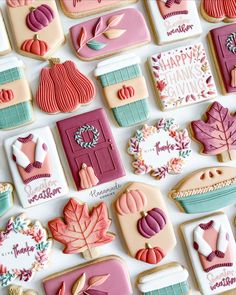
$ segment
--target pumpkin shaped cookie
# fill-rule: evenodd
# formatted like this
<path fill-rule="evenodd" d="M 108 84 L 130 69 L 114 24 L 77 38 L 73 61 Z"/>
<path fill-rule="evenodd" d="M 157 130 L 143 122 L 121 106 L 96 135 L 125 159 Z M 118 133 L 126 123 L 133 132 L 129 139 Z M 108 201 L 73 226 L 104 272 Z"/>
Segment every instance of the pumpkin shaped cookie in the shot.
<path fill-rule="evenodd" d="M 156 188 L 142 183 L 131 183 L 119 195 L 114 204 L 115 212 L 130 255 L 138 260 L 151 264 L 157 264 L 175 247 L 176 241 L 173 229 L 160 191 Z"/>

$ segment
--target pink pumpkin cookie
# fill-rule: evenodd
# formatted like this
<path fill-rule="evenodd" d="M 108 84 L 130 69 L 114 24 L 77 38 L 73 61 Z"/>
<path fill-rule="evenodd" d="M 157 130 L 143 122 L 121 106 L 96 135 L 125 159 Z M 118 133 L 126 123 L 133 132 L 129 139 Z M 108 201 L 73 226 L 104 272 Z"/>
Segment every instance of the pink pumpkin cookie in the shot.
<path fill-rule="evenodd" d="M 60 0 L 61 6 L 63 11 L 68 17 L 75 18 L 79 18 L 86 17 L 86 16 L 100 13 L 117 8 L 123 6 L 129 5 L 129 4 L 137 2 L 139 0 L 85 0 Z"/>
<path fill-rule="evenodd" d="M 195 37 L 201 34 L 202 30 L 197 8 L 195 1 L 181 0 L 144 0 L 148 12 L 156 39 L 158 44 L 164 44 L 178 41 L 183 39 Z"/>
<path fill-rule="evenodd" d="M 18 53 L 37 59 L 48 59 L 65 41 L 65 37 L 61 25 L 59 15 L 55 0 L 33 0 L 27 1 L 7 0 L 7 11 L 12 29 L 13 36 Z"/>
<path fill-rule="evenodd" d="M 213 0 L 202 0 L 201 3 L 201 13 L 202 15 L 207 21 L 215 23 L 223 21 L 226 22 L 232 22 L 236 20 L 236 4 L 235 0 L 217 0 L 211 1 Z"/>
<path fill-rule="evenodd" d="M 17 279 L 21 281 L 27 282 L 32 279 L 36 272 L 46 267 L 49 261 L 49 257 L 52 246 L 52 241 L 48 238 L 46 229 L 44 229 L 39 221 L 33 223 L 23 214 L 16 217 L 9 218 L 5 230 L 0 231 L 0 254 L 1 258 L 0 269 L 0 286 L 3 287 L 7 286 Z"/>
<path fill-rule="evenodd" d="M 57 218 L 48 222 L 48 224 L 54 239 L 64 244 L 65 246 L 64 253 L 69 254 L 82 253 L 85 259 L 90 259 L 95 258 L 99 255 L 97 247 L 101 246 L 114 240 L 115 237 L 114 234 L 107 232 L 110 225 L 111 221 L 108 216 L 108 211 L 105 202 L 100 203 L 89 212 L 87 204 L 82 204 L 78 202 L 74 199 L 70 199 L 64 208 L 63 212 L 64 216 L 64 220 Z"/>
<path fill-rule="evenodd" d="M 134 160 L 132 165 L 135 169 L 134 173 L 139 175 L 151 173 L 152 176 L 159 180 L 164 178 L 169 174 L 177 174 L 181 173 L 191 153 L 190 147 L 191 143 L 188 133 L 186 129 L 181 130 L 174 120 L 175 119 L 161 119 L 153 126 L 144 125 L 143 128 L 136 131 L 135 136 L 130 139 L 128 143 L 128 153 L 133 156 Z"/>
<path fill-rule="evenodd" d="M 221 212 L 218 213 L 189 221 L 185 223 L 181 224 L 181 229 L 186 246 L 200 290 L 202 295 L 221 294 L 235 294 L 236 286 L 235 271 L 236 273 L 236 246 L 234 238 L 227 216 Z"/>
<path fill-rule="evenodd" d="M 70 28 L 70 35 L 72 46 L 79 58 L 86 61 L 103 58 L 110 55 L 136 47 L 144 45 L 150 42 L 150 35 L 143 15 L 137 10 L 132 8 L 128 8 L 107 14 L 100 17 L 96 17 L 85 22 L 82 22 Z"/>
<path fill-rule="evenodd" d="M 71 295 L 69 294 L 78 295 L 104 295 L 108 294 L 115 295 L 130 295 L 133 293 L 128 271 L 124 262 L 118 256 L 107 256 L 85 264 L 83 264 L 56 274 L 44 279 L 43 284 L 46 295 Z"/>
<path fill-rule="evenodd" d="M 142 183 L 131 183 L 121 192 L 120 192 L 114 204 L 114 207 L 117 218 L 121 228 L 122 233 L 130 255 L 138 260 L 151 264 L 157 264 L 175 247 L 176 241 L 171 222 L 160 191 L 156 188 Z"/>
<path fill-rule="evenodd" d="M 236 124 L 236 118 L 235 114 L 231 115 L 228 109 L 223 107 L 220 103 L 214 102 L 209 108 L 205 115 L 207 119 L 203 120 L 192 121 L 191 126 L 193 138 L 197 140 L 202 146 L 201 153 L 205 155 L 216 155 L 220 162 L 224 162 L 234 160 L 236 156 L 236 136 L 235 132 Z"/>
<path fill-rule="evenodd" d="M 208 100 L 216 97 L 216 88 L 214 80 L 207 57 L 206 52 L 202 43 L 197 43 L 197 44 L 178 48 L 152 55 L 149 59 L 149 66 L 153 80 L 153 85 L 157 95 L 158 101 L 162 111 L 166 111 Z"/>

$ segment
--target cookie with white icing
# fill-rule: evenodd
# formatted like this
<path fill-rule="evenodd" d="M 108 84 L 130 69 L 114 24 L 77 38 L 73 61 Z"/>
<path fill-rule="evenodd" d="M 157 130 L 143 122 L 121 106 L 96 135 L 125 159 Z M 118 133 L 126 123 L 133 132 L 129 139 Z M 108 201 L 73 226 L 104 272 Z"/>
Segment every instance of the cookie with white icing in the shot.
<path fill-rule="evenodd" d="M 155 295 L 162 294 L 171 295 L 175 294 L 182 295 L 191 295 L 191 289 L 188 280 L 189 274 L 187 270 L 183 266 L 176 262 L 172 262 L 161 266 L 157 267 L 153 269 L 145 271 L 139 274 L 137 281 L 137 286 L 140 292 L 144 295 L 148 295 L 152 294 Z"/>
<path fill-rule="evenodd" d="M 181 210 L 187 213 L 200 213 L 214 211 L 230 205 L 236 203 L 235 195 L 236 189 L 236 169 L 233 167 L 220 166 L 214 167 L 204 168 L 196 171 L 187 176 L 180 181 L 177 185 L 173 187 L 169 194 L 169 195 L 176 203 Z"/>
<path fill-rule="evenodd" d="M 38 293 L 31 289 L 25 290 L 24 291 L 22 286 L 15 285 L 11 285 L 8 289 L 8 295 L 38 295 Z"/>
<path fill-rule="evenodd" d="M 202 30 L 197 8 L 195 1 L 181 0 L 145 0 L 145 5 L 147 9 L 154 33 L 158 44 L 164 44 L 174 42 L 185 39 L 195 37 L 201 34 Z"/>
<path fill-rule="evenodd" d="M 236 269 L 236 246 L 234 237 L 227 217 L 222 211 L 214 214 L 189 221 L 185 223 L 181 224 L 181 229 L 187 249 L 200 290 L 203 295 L 222 294 L 232 291 L 230 294 L 234 294 L 236 289 L 236 281 L 235 277 Z"/>
<path fill-rule="evenodd" d="M 8 157 L 8 161 L 16 189 L 19 198 L 23 207 L 25 208 L 37 205 L 56 198 L 63 196 L 68 192 L 68 188 L 67 184 L 57 151 L 56 145 L 54 141 L 52 133 L 49 127 L 45 127 L 33 130 L 30 132 L 18 135 L 7 139 L 4 144 L 6 152 Z"/>
<path fill-rule="evenodd" d="M 0 56 L 5 55 L 11 51 L 11 47 L 7 32 L 3 17 L 1 10 L 0 11 L 0 41 L 1 39 L 0 46 Z"/>

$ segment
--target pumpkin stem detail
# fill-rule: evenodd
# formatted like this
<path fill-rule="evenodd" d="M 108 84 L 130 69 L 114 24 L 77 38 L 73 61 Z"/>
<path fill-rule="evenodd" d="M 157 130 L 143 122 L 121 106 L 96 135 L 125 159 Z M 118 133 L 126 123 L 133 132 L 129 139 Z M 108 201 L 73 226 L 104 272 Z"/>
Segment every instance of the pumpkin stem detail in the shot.
<path fill-rule="evenodd" d="M 154 248 L 148 243 L 145 244 L 146 248 L 150 249 Z"/>
<path fill-rule="evenodd" d="M 50 60 L 49 58 L 49 63 L 50 67 L 52 67 L 57 64 L 60 64 L 60 59 L 58 58 L 51 58 Z"/>
<path fill-rule="evenodd" d="M 36 8 L 35 7 L 31 7 L 29 8 L 30 12 L 32 12 L 36 10 Z"/>
<path fill-rule="evenodd" d="M 146 217 L 148 215 L 147 212 L 143 211 L 140 212 L 140 213 L 142 217 Z"/>
<path fill-rule="evenodd" d="M 39 35 L 37 34 L 34 35 L 34 40 L 39 40 Z"/>

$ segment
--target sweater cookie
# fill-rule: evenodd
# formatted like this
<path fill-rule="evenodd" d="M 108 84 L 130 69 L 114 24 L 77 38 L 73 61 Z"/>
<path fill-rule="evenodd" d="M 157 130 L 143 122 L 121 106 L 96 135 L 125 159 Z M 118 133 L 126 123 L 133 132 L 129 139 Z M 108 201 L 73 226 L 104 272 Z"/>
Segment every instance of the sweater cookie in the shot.
<path fill-rule="evenodd" d="M 65 42 L 65 38 L 61 24 L 55 0 L 35 0 L 23 1 L 7 0 L 7 11 L 12 30 L 17 52 L 20 54 L 37 59 L 47 59 Z"/>
<path fill-rule="evenodd" d="M 190 221 L 181 225 L 181 229 L 185 242 L 199 286 L 200 290 L 203 295 L 220 294 L 231 290 L 236 290 L 236 246 L 234 238 L 227 216 L 223 213 L 219 212 L 212 215 Z"/>
<path fill-rule="evenodd" d="M 136 2 L 139 0 L 85 0 L 60 0 L 61 6 L 63 11 L 68 17 L 75 18 L 82 18 L 87 16 L 96 14 L 104 12 L 110 10 L 112 10 L 119 7 L 128 5 Z"/>
<path fill-rule="evenodd" d="M 147 99 L 149 96 L 145 79 L 140 66 L 141 61 L 139 57 L 133 54 L 128 54 L 108 59 L 99 63 L 95 71 L 95 75 L 100 81 L 103 88 L 104 95 L 110 108 L 111 108 L 115 118 L 120 126 L 124 127 L 133 125 L 144 121 L 148 119 L 149 113 Z"/>
<path fill-rule="evenodd" d="M 151 22 L 152 26 L 157 42 L 159 45 L 178 41 L 184 39 L 196 37 L 202 33 L 202 30 L 197 8 L 195 2 L 196 1 L 180 0 L 144 0 Z"/>
<path fill-rule="evenodd" d="M 55 274 L 43 280 L 44 291 L 46 295 L 75 295 L 79 294 L 94 295 L 104 295 L 108 294 L 115 295 L 129 295 L 133 294 L 132 288 L 128 271 L 126 266 L 123 260 L 117 256 L 107 256 L 79 266 Z"/>
<path fill-rule="evenodd" d="M 172 225 L 160 190 L 155 187 L 141 183 L 132 183 L 119 193 L 114 205 L 114 209 L 130 256 L 136 259 L 149 264 L 157 264 L 172 251 L 176 244 L 176 240 Z"/>
<path fill-rule="evenodd" d="M 17 193 L 24 208 L 34 206 L 65 195 L 68 191 L 68 187 L 66 181 L 59 158 L 53 136 L 49 127 L 46 127 L 34 130 L 29 133 L 7 139 L 5 142 L 5 148 L 8 158 L 9 165 L 16 188 Z"/>
<path fill-rule="evenodd" d="M 0 46 L 0 56 L 5 55 L 11 51 L 11 47 L 7 32 L 3 17 L 1 10 L 0 11 L 0 41 L 1 39 Z"/>
<path fill-rule="evenodd" d="M 162 111 L 166 111 L 212 99 L 216 97 L 216 88 L 214 80 L 207 57 L 206 52 L 202 43 L 199 43 L 194 45 L 174 49 L 153 55 L 148 59 L 148 63 L 160 107 Z"/>
<path fill-rule="evenodd" d="M 70 37 L 72 46 L 78 58 L 87 61 L 104 58 L 104 57 L 130 49 L 150 43 L 150 34 L 143 15 L 137 9 L 129 8 L 110 13 L 102 16 L 91 19 L 85 22 L 82 22 L 70 28 Z"/>

